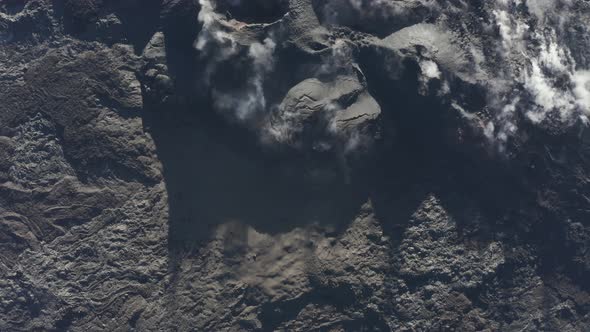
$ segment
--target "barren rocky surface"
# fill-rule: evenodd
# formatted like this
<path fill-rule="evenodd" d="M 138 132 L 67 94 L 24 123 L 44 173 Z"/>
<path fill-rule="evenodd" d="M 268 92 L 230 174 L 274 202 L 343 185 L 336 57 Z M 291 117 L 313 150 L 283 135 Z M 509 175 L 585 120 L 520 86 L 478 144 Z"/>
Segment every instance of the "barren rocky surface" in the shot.
<path fill-rule="evenodd" d="M 588 331 L 590 327 L 590 4 L 587 0 L 452 0 L 0 0 L 0 331 Z"/>

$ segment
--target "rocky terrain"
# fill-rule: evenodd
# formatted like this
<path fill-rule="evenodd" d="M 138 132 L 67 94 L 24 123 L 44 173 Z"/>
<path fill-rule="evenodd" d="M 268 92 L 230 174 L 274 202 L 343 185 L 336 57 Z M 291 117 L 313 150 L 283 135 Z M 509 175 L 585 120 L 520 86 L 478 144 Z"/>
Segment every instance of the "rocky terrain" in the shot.
<path fill-rule="evenodd" d="M 0 0 L 0 331 L 590 331 L 590 1 L 581 0 Z"/>

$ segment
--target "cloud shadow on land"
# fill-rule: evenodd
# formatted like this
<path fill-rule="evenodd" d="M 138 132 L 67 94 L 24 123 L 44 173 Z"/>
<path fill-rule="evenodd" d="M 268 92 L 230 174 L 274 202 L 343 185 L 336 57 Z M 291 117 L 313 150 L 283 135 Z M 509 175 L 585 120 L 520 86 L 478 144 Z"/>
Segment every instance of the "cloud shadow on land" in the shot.
<path fill-rule="evenodd" d="M 198 70 L 188 49 L 176 48 L 172 42 L 167 48 L 170 70 L 176 86 L 186 88 L 164 105 L 145 105 L 144 122 L 155 141 L 159 158 L 163 164 L 169 204 L 169 247 L 172 254 L 205 242 L 222 223 L 235 222 L 252 227 L 261 232 L 273 234 L 282 233 L 311 224 L 316 224 L 337 235 L 353 221 L 361 206 L 370 199 L 384 231 L 392 240 L 393 250 L 401 239 L 412 215 L 428 194 L 434 194 L 448 212 L 457 219 L 458 228 L 465 231 L 467 240 L 485 243 L 500 236 L 517 238 L 528 232 L 525 228 L 529 226 L 540 232 L 547 229 L 548 220 L 533 226 L 524 222 L 507 224 L 501 221 L 505 215 L 515 216 L 522 208 L 530 209 L 535 207 L 534 187 L 527 187 L 525 169 L 518 165 L 507 165 L 473 149 L 474 144 L 458 145 L 453 140 L 453 133 L 462 125 L 440 100 L 419 94 L 416 63 L 403 63 L 405 69 L 397 79 L 389 78 L 371 57 L 360 58 L 360 65 L 367 78 L 370 92 L 383 109 L 383 141 L 378 142 L 375 153 L 367 157 L 353 172 L 348 184 L 341 163 L 322 154 L 267 151 L 259 142 L 258 136 L 238 124 L 233 124 L 211 108 L 212 100 L 194 95 L 195 74 Z M 470 207 L 481 212 L 483 219 L 470 220 L 464 211 Z M 273 95 L 273 102 L 281 97 Z"/>
<path fill-rule="evenodd" d="M 190 91 L 182 92 L 181 102 L 172 102 L 161 105 L 145 105 L 144 122 L 156 144 L 158 156 L 163 165 L 169 204 L 169 244 L 171 249 L 179 249 L 196 244 L 209 238 L 218 225 L 227 222 L 238 222 L 249 225 L 262 232 L 274 234 L 315 223 L 337 233 L 353 221 L 361 206 L 370 199 L 385 229 L 392 229 L 392 224 L 403 227 L 426 194 L 442 186 L 452 191 L 447 180 L 452 175 L 463 174 L 467 191 L 474 188 L 467 183 L 477 179 L 476 170 L 482 165 L 470 165 L 471 160 L 449 149 L 444 140 L 445 130 L 450 125 L 439 102 L 417 95 L 416 69 L 409 66 L 405 76 L 393 84 L 389 78 L 379 77 L 378 68 L 365 68 L 371 93 L 379 102 L 383 110 L 384 136 L 393 136 L 393 143 L 386 144 L 387 139 L 379 143 L 374 154 L 367 157 L 353 170 L 350 183 L 341 162 L 323 154 L 267 151 L 259 142 L 258 136 L 238 124 L 232 124 L 211 108 L 212 102 L 206 98 L 190 96 Z M 191 86 L 191 78 L 175 74 L 177 86 Z M 493 192 L 482 193 L 478 203 L 485 204 Z M 474 168 L 468 174 L 464 172 L 466 167 Z M 171 48 L 168 56 L 176 54 Z M 173 72 L 180 68 L 169 66 Z"/>
<path fill-rule="evenodd" d="M 172 249 L 195 243 L 207 239 L 219 224 L 232 221 L 242 222 L 266 233 L 285 232 L 297 227 L 316 222 L 336 227 L 351 221 L 361 205 L 366 201 L 367 191 L 347 184 L 339 178 L 339 169 L 326 167 L 322 161 L 309 161 L 302 157 L 290 158 L 266 153 L 261 149 L 255 136 L 236 126 L 228 124 L 211 110 L 167 109 L 148 112 L 144 119 L 156 143 L 158 156 L 163 164 L 165 180 L 169 197 L 169 243 Z"/>

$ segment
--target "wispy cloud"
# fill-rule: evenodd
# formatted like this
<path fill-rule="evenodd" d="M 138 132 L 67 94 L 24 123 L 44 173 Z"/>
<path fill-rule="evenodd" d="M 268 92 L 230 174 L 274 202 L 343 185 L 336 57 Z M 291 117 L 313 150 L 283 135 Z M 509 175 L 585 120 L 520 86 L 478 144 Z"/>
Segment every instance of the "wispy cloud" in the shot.
<path fill-rule="evenodd" d="M 520 122 L 525 120 L 537 125 L 549 121 L 565 126 L 590 116 L 590 69 L 584 57 L 568 43 L 574 12 L 573 0 L 497 0 L 486 3 L 475 11 L 468 2 L 454 2 L 449 8 L 441 1 L 413 1 L 401 3 L 382 0 L 329 0 L 324 7 L 329 23 L 338 23 L 342 20 L 362 20 L 372 17 L 391 17 L 408 14 L 416 15 L 417 8 L 439 19 L 436 24 L 421 24 L 432 28 L 433 32 L 450 36 L 448 43 L 457 41 L 457 45 L 451 46 L 432 36 L 432 48 L 420 53 L 418 57 L 420 88 L 423 94 L 431 94 L 430 86 L 437 86 L 436 95 L 451 103 L 456 110 L 470 119 L 475 117 L 474 113 L 456 97 L 461 95 L 462 91 L 451 91 L 453 75 L 480 87 L 487 95 L 486 118 L 477 120 L 484 135 L 502 151 L 510 139 L 519 134 Z M 214 7 L 210 0 L 200 0 L 201 8 L 199 19 L 203 26 L 194 46 L 207 59 L 205 80 L 209 86 L 216 109 L 249 126 L 255 126 L 265 141 L 274 144 L 294 144 L 310 124 L 305 119 L 306 113 L 319 111 L 308 107 L 320 107 L 321 121 L 326 124 L 315 145 L 319 149 L 330 149 L 329 145 L 340 144 L 344 150 L 351 151 L 364 144 L 363 131 L 344 131 L 335 124 L 336 115 L 344 113 L 349 105 L 342 106 L 335 96 L 323 96 L 325 100 L 299 101 L 294 108 L 289 103 L 289 93 L 281 105 L 269 105 L 265 91 L 267 77 L 274 69 L 278 40 L 271 35 L 262 41 L 245 43 L 237 40 L 236 34 Z M 332 52 L 325 54 L 317 66 L 316 77 L 325 77 L 325 82 L 316 84 L 320 91 L 333 76 L 354 72 L 355 42 L 343 37 L 332 42 Z M 247 77 L 238 88 L 230 90 L 216 86 L 209 81 L 220 65 L 233 62 L 234 58 L 247 63 Z M 458 15 L 463 9 L 480 16 L 477 21 L 456 22 L 448 19 Z M 478 32 L 464 39 L 468 24 L 480 25 Z"/>
<path fill-rule="evenodd" d="M 551 120 L 555 125 L 569 126 L 580 118 L 585 121 L 590 112 L 585 85 L 587 69 L 582 68 L 576 63 L 572 51 L 560 36 L 568 30 L 563 28 L 568 24 L 569 11 L 572 3 L 570 0 L 499 0 L 489 5 L 499 38 L 497 46 L 488 48 L 493 52 L 488 51 L 483 62 L 490 61 L 495 64 L 489 72 L 487 85 L 489 97 L 488 107 L 492 111 L 493 117 L 486 127 L 485 134 L 502 149 L 505 142 L 519 133 L 519 122 L 523 117 L 535 125 Z"/>
<path fill-rule="evenodd" d="M 214 99 L 214 106 L 220 110 L 232 113 L 237 120 L 244 121 L 250 120 L 255 116 L 267 112 L 267 105 L 264 90 L 264 84 L 266 76 L 274 67 L 274 60 L 273 55 L 276 45 L 272 38 L 267 38 L 261 43 L 255 42 L 249 46 L 248 57 L 252 64 L 252 74 L 247 80 L 246 84 L 238 91 L 221 91 L 213 87 L 212 91 Z"/>
<path fill-rule="evenodd" d="M 252 42 L 248 45 L 240 45 L 224 21 L 224 17 L 215 11 L 215 7 L 210 0 L 200 0 L 201 8 L 198 18 L 203 26 L 195 42 L 195 47 L 204 59 L 205 67 L 205 73 L 202 79 L 211 92 L 214 107 L 219 111 L 235 120 L 247 122 L 257 115 L 265 112 L 267 107 L 264 91 L 264 83 L 266 75 L 273 69 L 274 63 L 273 54 L 277 45 L 270 35 L 261 42 Z M 243 59 L 243 53 L 251 66 L 243 70 L 249 74 L 245 83 L 234 89 L 221 89 L 210 81 L 220 66 L 227 65 L 233 60 Z"/>

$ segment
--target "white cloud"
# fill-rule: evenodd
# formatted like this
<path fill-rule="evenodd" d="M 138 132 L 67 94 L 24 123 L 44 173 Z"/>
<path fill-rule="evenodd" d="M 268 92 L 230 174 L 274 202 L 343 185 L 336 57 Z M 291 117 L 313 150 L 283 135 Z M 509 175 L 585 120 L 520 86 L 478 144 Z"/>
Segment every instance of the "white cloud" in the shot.
<path fill-rule="evenodd" d="M 578 69 L 571 51 L 560 36 L 564 32 L 563 25 L 570 18 L 569 8 L 571 0 L 497 0 L 491 10 L 500 37 L 494 58 L 493 68 L 488 73 L 489 81 L 487 85 L 489 96 L 489 107 L 494 115 L 484 130 L 485 135 L 501 145 L 518 133 L 518 114 L 524 114 L 529 121 L 536 124 L 548 119 L 548 114 L 553 114 L 550 121 L 560 121 L 556 125 L 568 126 L 583 113 L 588 113 L 590 108 L 590 93 L 586 85 L 589 79 L 586 70 Z M 539 20 L 531 22 L 522 11 L 521 4 L 526 4 L 526 9 Z M 559 7 L 564 11 L 555 11 Z M 531 97 L 532 103 L 526 101 Z"/>
<path fill-rule="evenodd" d="M 526 47 L 524 40 L 528 31 L 531 28 L 526 23 L 514 18 L 514 8 L 522 1 L 518 0 L 497 0 L 498 6 L 492 12 L 494 16 L 496 25 L 498 27 L 502 43 L 503 50 L 506 56 L 514 52 L 521 52 L 525 51 Z"/>
<path fill-rule="evenodd" d="M 570 70 L 569 62 L 571 62 L 567 60 L 570 58 L 568 53 L 565 49 L 561 47 L 555 42 L 550 40 L 548 44 L 542 44 L 539 55 L 539 61 L 548 69 L 556 73 L 560 72 L 564 72 Z"/>
<path fill-rule="evenodd" d="M 237 54 L 239 50 L 238 45 L 233 36 L 221 28 L 220 22 L 221 16 L 215 12 L 210 0 L 199 0 L 201 7 L 198 17 L 199 22 L 202 24 L 202 28 L 197 37 L 194 43 L 194 47 L 200 52 L 201 57 L 207 58 L 206 66 L 202 80 L 209 86 L 211 77 L 216 70 L 219 63 L 226 61 Z"/>
<path fill-rule="evenodd" d="M 533 96 L 537 107 L 531 110 L 526 113 L 530 120 L 536 123 L 542 122 L 550 111 L 558 111 L 562 118 L 566 119 L 571 116 L 575 106 L 573 98 L 569 91 L 563 90 L 555 85 L 552 78 L 545 75 L 542 70 L 538 59 L 532 59 L 530 69 L 525 76 L 524 81 L 524 85 L 528 92 Z"/>
<path fill-rule="evenodd" d="M 201 7 L 201 9 L 198 15 L 198 19 L 202 24 L 202 28 L 195 43 L 195 47 L 200 51 L 206 51 L 206 47 L 213 42 L 215 47 L 223 46 L 220 49 L 222 50 L 221 54 L 226 58 L 236 53 L 237 51 L 237 46 L 234 38 L 228 33 L 220 29 L 218 20 L 220 20 L 221 16 L 215 12 L 213 6 L 209 0 L 199 0 Z"/>
<path fill-rule="evenodd" d="M 585 113 L 585 114 L 590 115 L 590 70 L 582 70 L 574 73 L 573 77 L 574 87 L 574 93 L 576 97 L 576 101 L 578 105 Z"/>
<path fill-rule="evenodd" d="M 434 61 L 430 60 L 422 60 L 424 61 L 420 61 L 420 66 L 423 77 L 424 76 L 428 79 L 438 79 L 441 77 L 441 73 L 437 65 Z"/>
<path fill-rule="evenodd" d="M 524 79 L 525 88 L 534 98 L 537 108 L 528 111 L 527 115 L 530 120 L 536 123 L 544 120 L 549 112 L 556 112 L 560 115 L 560 119 L 565 124 L 576 118 L 579 112 L 588 112 L 590 104 L 585 86 L 588 79 L 587 70 L 576 71 L 576 64 L 567 47 L 559 45 L 554 30 L 549 33 L 535 35 L 536 39 L 541 42 L 538 55 L 530 60 L 530 68 L 525 72 Z"/>
<path fill-rule="evenodd" d="M 261 43 L 254 43 L 250 45 L 248 54 L 251 59 L 253 59 L 254 65 L 258 68 L 256 69 L 264 70 L 273 66 L 274 64 L 273 54 L 276 46 L 276 44 L 273 39 L 267 38 Z"/>
<path fill-rule="evenodd" d="M 238 91 L 220 91 L 213 88 L 214 105 L 220 110 L 234 115 L 237 120 L 246 121 L 253 119 L 257 115 L 265 113 L 267 106 L 264 91 L 264 82 L 267 74 L 273 69 L 274 63 L 273 54 L 276 47 L 274 40 L 270 38 L 266 38 L 262 43 L 254 43 L 250 45 L 248 52 L 248 56 L 252 62 L 252 74 L 243 88 Z"/>
<path fill-rule="evenodd" d="M 331 48 L 331 53 L 327 56 L 322 57 L 322 63 L 317 72 L 318 75 L 334 73 L 337 70 L 348 66 L 351 60 L 352 56 L 352 51 L 350 46 L 348 42 L 343 39 L 336 39 L 333 44 Z"/>
<path fill-rule="evenodd" d="M 249 45 L 247 54 L 251 64 L 251 75 L 242 87 L 231 91 L 217 89 L 210 81 L 212 76 L 217 70 L 219 66 L 237 56 L 242 48 L 228 29 L 223 23 L 223 17 L 215 11 L 211 0 L 199 0 L 201 8 L 197 18 L 202 24 L 202 28 L 195 42 L 194 46 L 206 60 L 205 74 L 202 78 L 211 91 L 215 108 L 239 121 L 249 121 L 256 115 L 264 112 L 267 108 L 263 85 L 266 75 L 273 69 L 274 63 L 273 57 L 276 44 L 272 38 L 266 38 L 262 43 L 256 42 Z"/>
<path fill-rule="evenodd" d="M 481 23 L 484 33 L 461 40 L 463 49 L 469 53 L 473 61 L 474 71 L 480 73 L 476 82 L 484 85 L 488 96 L 486 111 L 491 113 L 490 119 L 485 121 L 484 133 L 490 140 L 503 146 L 512 137 L 518 134 L 518 120 L 524 117 L 533 123 L 539 123 L 549 119 L 567 125 L 582 114 L 590 114 L 590 70 L 577 64 L 563 37 L 567 33 L 566 24 L 574 14 L 570 13 L 573 0 L 491 0 L 483 8 L 492 19 L 491 23 Z M 263 125 L 263 134 L 272 137 L 273 141 L 287 142 L 303 130 L 297 110 L 281 110 L 280 120 L 269 115 L 279 106 L 267 106 L 264 90 L 266 76 L 274 68 L 275 42 L 272 38 L 246 46 L 239 45 L 219 14 L 215 12 L 211 0 L 200 0 L 202 9 L 198 16 L 203 27 L 194 45 L 207 59 L 206 81 L 221 63 L 227 63 L 235 56 L 246 54 L 250 61 L 252 74 L 242 86 L 234 91 L 220 91 L 211 86 L 217 108 L 235 116 L 238 120 L 260 124 L 261 117 L 269 121 Z M 357 13 L 362 18 L 373 15 L 398 15 L 408 8 L 408 3 L 396 4 L 388 0 L 329 0 L 329 4 Z M 315 75 L 331 74 L 350 67 L 353 57 L 354 44 L 346 38 L 336 40 L 332 46 L 332 52 L 324 55 Z M 448 99 L 453 69 L 449 70 L 439 59 L 426 55 L 419 63 L 421 88 L 426 90 L 431 79 L 441 79 L 441 86 L 437 94 Z M 443 1 L 429 1 L 415 0 L 431 10 L 450 11 L 469 10 L 468 2 L 457 3 L 452 9 L 437 5 Z M 361 138 L 351 136 L 349 148 L 357 146 Z M 454 107 L 465 116 L 472 116 L 457 103 Z M 496 41 L 489 43 L 488 37 L 496 37 Z M 427 52 L 441 52 L 441 49 L 434 49 Z M 560 116 L 548 117 L 549 113 Z M 393 60 L 383 65 L 392 65 Z M 342 18 L 344 14 L 335 12 Z"/>

